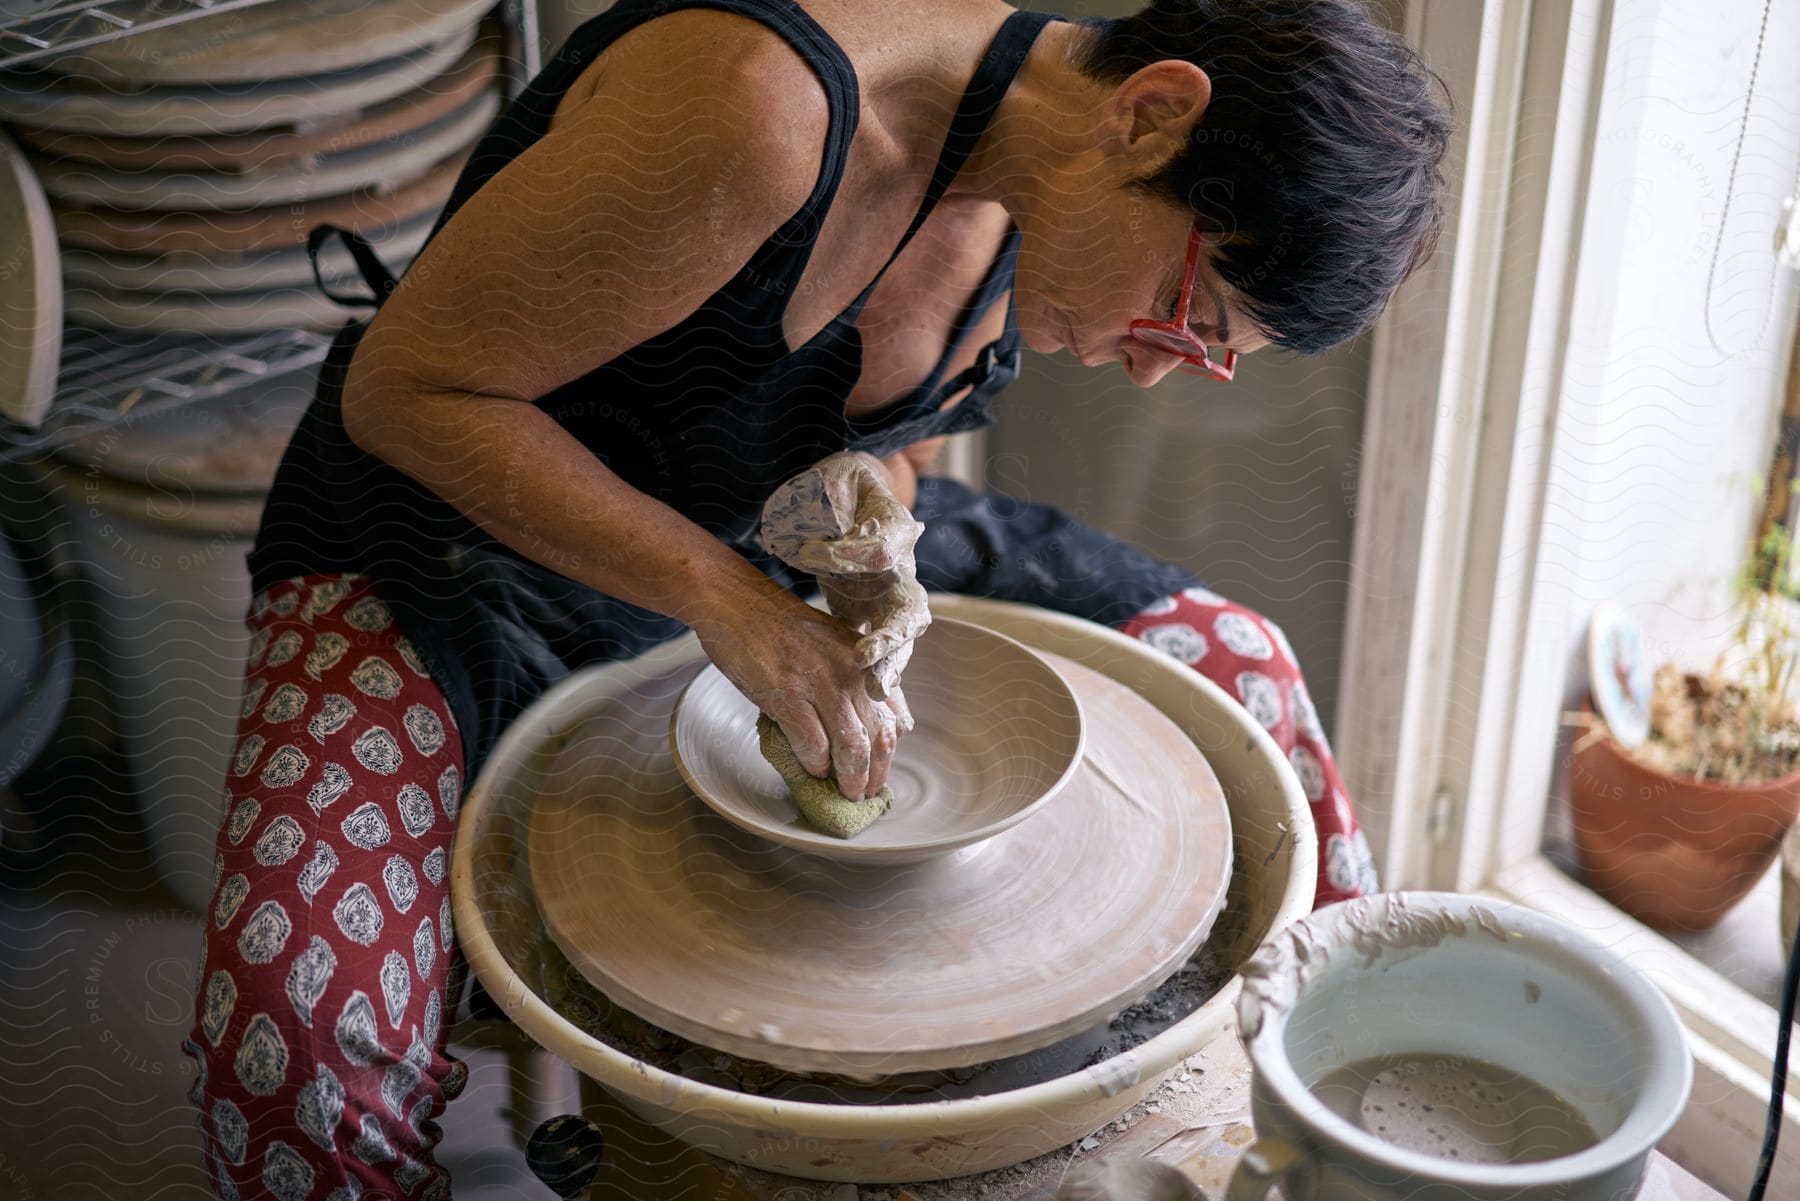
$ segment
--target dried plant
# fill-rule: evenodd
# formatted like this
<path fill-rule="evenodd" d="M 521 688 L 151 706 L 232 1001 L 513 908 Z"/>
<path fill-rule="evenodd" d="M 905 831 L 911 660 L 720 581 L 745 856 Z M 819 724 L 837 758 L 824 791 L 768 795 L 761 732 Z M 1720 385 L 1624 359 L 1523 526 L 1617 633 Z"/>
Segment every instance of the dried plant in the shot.
<path fill-rule="evenodd" d="M 1638 759 L 1664 772 L 1720 783 L 1748 783 L 1779 778 L 1800 768 L 1800 724 L 1796 712 L 1796 667 L 1800 660 L 1800 607 L 1792 586 L 1796 536 L 1787 524 L 1776 524 L 1747 557 L 1734 586 L 1734 620 L 1731 640 L 1704 675 L 1689 675 L 1668 663 L 1656 672 L 1650 707 L 1651 737 L 1633 752 Z"/>

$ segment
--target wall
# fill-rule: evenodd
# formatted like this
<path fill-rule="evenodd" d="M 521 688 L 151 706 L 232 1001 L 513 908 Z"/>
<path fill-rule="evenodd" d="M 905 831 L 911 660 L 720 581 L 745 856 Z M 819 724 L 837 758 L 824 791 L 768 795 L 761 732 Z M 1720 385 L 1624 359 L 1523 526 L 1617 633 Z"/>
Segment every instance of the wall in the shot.
<path fill-rule="evenodd" d="M 1189 566 L 1220 593 L 1256 608 L 1282 626 L 1300 658 L 1327 729 L 1331 728 L 1346 600 L 1351 582 L 1350 544 L 1367 373 L 1366 343 L 1359 343 L 1310 360 L 1270 349 L 1243 359 L 1230 385 L 1174 374 L 1149 391 L 1135 387 L 1118 364 L 1086 369 L 1068 356 L 1028 356 L 1020 378 L 996 404 L 1002 421 L 990 433 L 988 487 L 1057 505 L 1164 558 Z"/>

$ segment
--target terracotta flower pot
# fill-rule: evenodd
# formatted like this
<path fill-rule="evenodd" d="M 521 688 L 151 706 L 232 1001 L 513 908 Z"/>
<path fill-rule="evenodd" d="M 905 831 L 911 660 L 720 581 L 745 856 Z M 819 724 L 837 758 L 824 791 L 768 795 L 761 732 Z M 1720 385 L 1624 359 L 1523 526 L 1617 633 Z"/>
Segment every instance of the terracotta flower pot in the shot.
<path fill-rule="evenodd" d="M 1772 781 L 1738 785 L 1704 782 L 1655 770 L 1630 757 L 1611 737 L 1579 736 L 1570 760 L 1569 793 L 1579 861 L 1586 882 L 1611 903 L 1652 927 L 1669 932 L 1709 929 L 1758 882 L 1770 864 L 1800 808 L 1800 770 Z"/>

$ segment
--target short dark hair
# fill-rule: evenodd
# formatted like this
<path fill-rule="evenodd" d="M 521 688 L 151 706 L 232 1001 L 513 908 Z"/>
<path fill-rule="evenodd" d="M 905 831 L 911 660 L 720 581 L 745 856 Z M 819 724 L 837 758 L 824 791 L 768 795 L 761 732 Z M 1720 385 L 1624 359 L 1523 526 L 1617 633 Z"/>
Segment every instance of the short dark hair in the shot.
<path fill-rule="evenodd" d="M 1187 147 L 1156 173 L 1131 182 L 1133 187 L 1190 209 L 1225 237 L 1214 265 L 1243 300 L 1247 315 L 1272 342 L 1303 353 L 1317 353 L 1347 340 L 1372 324 L 1401 283 L 1435 246 L 1443 221 L 1441 164 L 1451 127 L 1448 90 L 1401 38 L 1383 27 L 1356 0 L 1154 0 L 1145 10 L 1126 18 L 1083 17 L 1072 56 L 1075 68 L 1097 82 L 1117 85 L 1148 64 L 1175 58 L 1201 66 L 1212 80 L 1212 98 Z"/>

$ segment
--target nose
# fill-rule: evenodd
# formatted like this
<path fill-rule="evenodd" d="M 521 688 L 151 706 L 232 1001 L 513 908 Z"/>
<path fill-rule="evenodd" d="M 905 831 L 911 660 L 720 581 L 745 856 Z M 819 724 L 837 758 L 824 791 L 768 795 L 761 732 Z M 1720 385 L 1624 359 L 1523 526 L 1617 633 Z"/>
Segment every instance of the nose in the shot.
<path fill-rule="evenodd" d="M 1126 372 L 1134 384 L 1141 388 L 1149 388 L 1157 383 L 1177 367 L 1182 360 L 1179 355 L 1150 347 L 1129 337 L 1124 351 Z"/>

